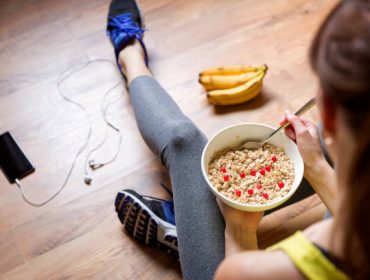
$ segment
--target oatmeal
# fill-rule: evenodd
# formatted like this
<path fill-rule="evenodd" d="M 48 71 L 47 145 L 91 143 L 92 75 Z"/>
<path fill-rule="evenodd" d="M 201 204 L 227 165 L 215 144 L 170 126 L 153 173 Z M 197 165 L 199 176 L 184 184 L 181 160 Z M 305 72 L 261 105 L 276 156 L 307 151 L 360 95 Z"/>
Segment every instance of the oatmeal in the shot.
<path fill-rule="evenodd" d="M 231 149 L 220 153 L 214 157 L 209 165 L 208 171 L 209 179 L 216 190 L 230 199 L 247 204 L 256 205 L 269 203 L 278 200 L 286 195 L 291 189 L 294 179 L 294 168 L 293 163 L 283 150 L 285 149 L 266 143 L 263 147 L 257 150 L 251 150 L 243 149 L 239 150 Z"/>

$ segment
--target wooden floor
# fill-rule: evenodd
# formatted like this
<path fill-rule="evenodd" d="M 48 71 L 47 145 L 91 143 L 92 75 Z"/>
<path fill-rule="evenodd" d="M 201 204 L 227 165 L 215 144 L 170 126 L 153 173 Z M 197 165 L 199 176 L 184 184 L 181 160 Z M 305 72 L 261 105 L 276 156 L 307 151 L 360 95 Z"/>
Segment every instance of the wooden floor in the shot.
<path fill-rule="evenodd" d="M 145 38 L 151 58 L 151 68 L 157 78 L 188 116 L 209 136 L 225 126 L 246 121 L 277 125 L 283 110 L 297 108 L 316 92 L 317 84 L 307 62 L 308 46 L 317 27 L 335 1 L 331 0 L 196 0 L 140 0 L 148 31 Z M 179 264 L 164 252 L 141 246 L 123 232 L 113 209 L 115 195 L 118 190 L 130 187 L 141 193 L 166 198 L 166 194 L 159 186 L 160 181 L 169 184 L 167 174 L 140 137 L 125 88 L 121 87 L 112 95 L 123 96 L 111 107 L 109 119 L 123 131 L 123 145 L 118 158 L 114 163 L 93 173 L 93 184 L 87 187 L 83 182 L 83 165 L 85 152 L 79 159 L 68 185 L 56 199 L 42 208 L 34 208 L 24 203 L 18 189 L 0 174 L 0 279 L 181 279 Z M 89 60 L 100 58 L 115 59 L 104 29 L 108 4 L 108 0 L 1 0 L 0 6 L 0 133 L 10 130 L 36 167 L 37 172 L 22 181 L 29 196 L 39 201 L 52 194 L 61 184 L 74 156 L 87 134 L 87 124 L 84 115 L 74 106 L 66 103 L 57 93 L 56 82 L 60 74 Z M 205 96 L 197 82 L 197 74 L 201 69 L 212 66 L 240 64 L 257 64 L 268 63 L 269 69 L 262 95 L 250 103 L 228 108 L 215 108 L 207 104 Z M 77 74 L 62 86 L 68 96 L 86 105 L 93 124 L 93 145 L 102 138 L 105 129 L 99 109 L 104 92 L 121 78 L 114 66 L 95 64 Z M 325 209 L 316 196 L 286 208 L 264 218 L 259 231 L 260 245 L 264 247 L 321 218 Z M 94 158 L 99 161 L 107 159 L 115 152 L 117 136 L 109 133 L 109 141 Z M 318 120 L 317 111 L 313 110 L 306 115 L 313 120 Z"/>

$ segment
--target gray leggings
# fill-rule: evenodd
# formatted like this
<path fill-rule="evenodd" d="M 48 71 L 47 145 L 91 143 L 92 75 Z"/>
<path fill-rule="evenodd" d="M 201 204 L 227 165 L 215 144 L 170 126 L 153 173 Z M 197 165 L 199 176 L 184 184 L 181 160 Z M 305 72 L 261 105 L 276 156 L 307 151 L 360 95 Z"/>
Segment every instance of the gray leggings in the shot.
<path fill-rule="evenodd" d="M 200 164 L 202 151 L 207 141 L 206 137 L 189 118 L 184 115 L 178 106 L 153 77 L 142 76 L 134 79 L 129 88 L 130 97 L 139 129 L 144 140 L 149 147 L 160 159 L 163 165 L 168 169 L 173 189 L 176 224 L 181 267 L 184 279 L 212 279 L 217 267 L 224 257 L 224 221 L 218 207 L 214 196 L 207 188 L 207 184 L 202 175 Z M 314 193 L 310 186 L 304 182 L 307 186 L 301 187 L 294 197 L 288 203 L 293 203 Z"/>

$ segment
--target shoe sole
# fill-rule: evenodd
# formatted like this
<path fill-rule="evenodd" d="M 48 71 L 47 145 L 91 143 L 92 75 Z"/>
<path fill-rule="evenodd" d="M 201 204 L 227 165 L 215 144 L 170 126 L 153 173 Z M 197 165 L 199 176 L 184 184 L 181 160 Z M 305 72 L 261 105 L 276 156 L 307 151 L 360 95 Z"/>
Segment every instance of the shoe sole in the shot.
<path fill-rule="evenodd" d="M 159 247 L 172 255 L 178 257 L 178 253 L 177 234 L 175 226 L 163 220 L 156 215 L 140 200 L 129 192 L 121 191 L 117 194 L 116 203 L 116 211 L 121 222 L 124 226 L 125 230 L 137 240 L 142 243 L 151 246 Z"/>

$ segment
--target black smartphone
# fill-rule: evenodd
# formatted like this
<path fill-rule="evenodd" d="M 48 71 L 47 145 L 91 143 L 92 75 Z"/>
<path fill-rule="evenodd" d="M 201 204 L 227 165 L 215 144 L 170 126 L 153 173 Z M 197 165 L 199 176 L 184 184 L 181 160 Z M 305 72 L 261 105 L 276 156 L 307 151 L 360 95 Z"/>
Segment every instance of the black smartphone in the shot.
<path fill-rule="evenodd" d="M 14 183 L 16 179 L 20 179 L 26 176 L 35 171 L 34 167 L 27 158 L 9 132 L 6 132 L 0 135 L 0 167 L 10 183 Z"/>

